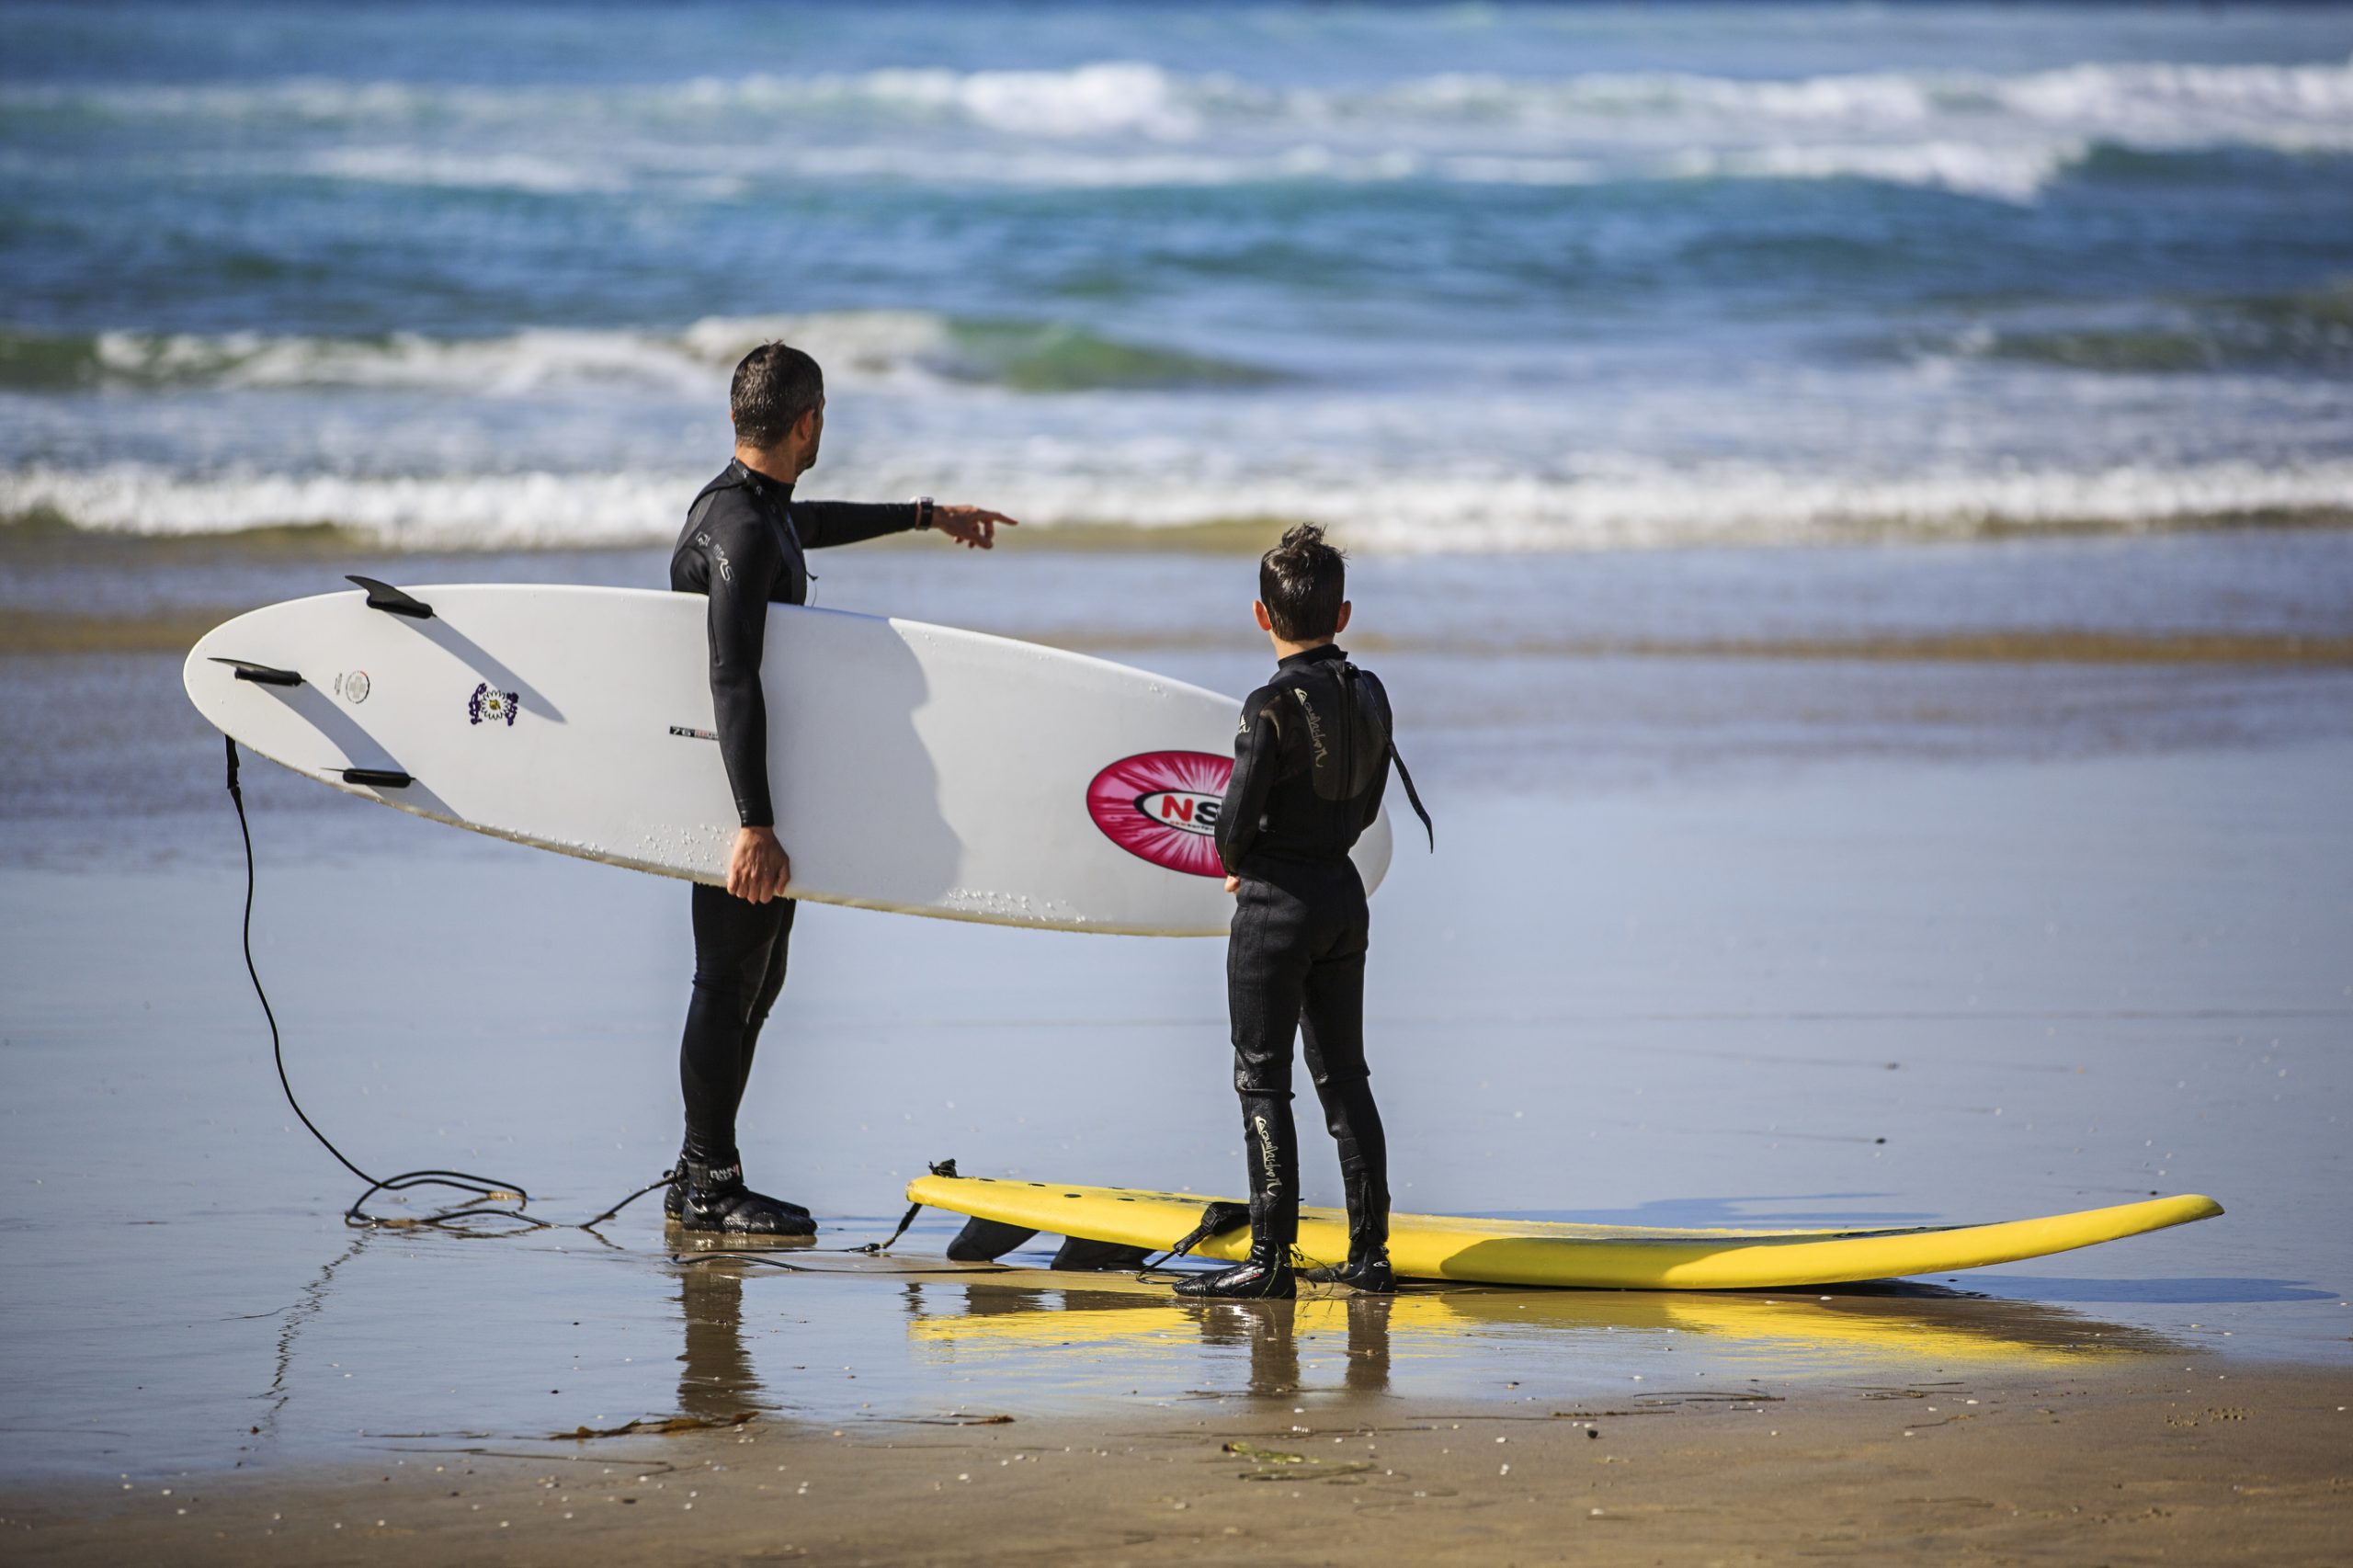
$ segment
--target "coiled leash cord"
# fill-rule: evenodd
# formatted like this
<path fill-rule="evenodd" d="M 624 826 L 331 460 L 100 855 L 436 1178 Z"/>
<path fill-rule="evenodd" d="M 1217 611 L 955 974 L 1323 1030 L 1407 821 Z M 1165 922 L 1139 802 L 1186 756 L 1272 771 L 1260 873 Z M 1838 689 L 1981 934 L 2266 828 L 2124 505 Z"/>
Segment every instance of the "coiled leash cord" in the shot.
<path fill-rule="evenodd" d="M 269 1028 L 276 1071 L 286 1099 L 301 1124 L 335 1160 L 367 1186 L 343 1214 L 346 1225 L 360 1229 L 439 1227 L 467 1232 L 466 1221 L 492 1219 L 519 1224 L 526 1230 L 558 1229 L 595 1230 L 642 1197 L 669 1184 L 678 1174 L 674 1170 L 631 1193 L 589 1221 L 573 1223 L 547 1220 L 528 1211 L 529 1193 L 521 1185 L 468 1172 L 444 1169 L 419 1169 L 383 1177 L 373 1176 L 343 1153 L 309 1117 L 292 1089 L 284 1059 L 280 1029 L 255 962 L 250 937 L 256 892 L 256 861 L 239 775 L 239 749 L 233 738 L 226 737 L 227 788 L 236 812 L 244 852 L 246 884 L 242 930 L 244 961 Z M 438 1187 L 464 1195 L 458 1205 L 424 1217 L 385 1216 L 369 1213 L 364 1205 L 378 1193 Z"/>

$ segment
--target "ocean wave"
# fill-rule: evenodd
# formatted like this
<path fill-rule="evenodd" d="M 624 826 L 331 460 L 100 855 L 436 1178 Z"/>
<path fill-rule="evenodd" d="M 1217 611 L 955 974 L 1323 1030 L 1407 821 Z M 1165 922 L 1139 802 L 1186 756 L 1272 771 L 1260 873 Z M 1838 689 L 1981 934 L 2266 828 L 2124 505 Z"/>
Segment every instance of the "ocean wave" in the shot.
<path fill-rule="evenodd" d="M 2031 202 L 2056 179 L 2097 165 L 2110 144 L 2065 139 L 2013 145 L 1986 145 L 1959 140 L 1773 143 L 1732 147 L 1695 146 L 1641 156 L 1344 149 L 1313 142 L 1254 151 L 1034 146 L 1008 150 L 881 144 L 793 147 L 693 176 L 664 177 L 665 193 L 740 199 L 783 181 L 865 181 L 1081 189 L 1224 187 L 1292 184 L 1394 184 L 1414 182 L 1566 187 L 1711 180 L 1857 180 L 1937 189 L 2010 202 Z M 423 148 L 380 148 L 359 154 L 316 154 L 302 160 L 303 171 L 369 182 L 467 190 L 499 189 L 542 195 L 625 189 L 629 182 L 604 167 L 568 168 L 551 159 L 499 158 L 476 162 Z M 2144 160 L 2163 160 L 2185 154 L 2140 152 Z"/>
<path fill-rule="evenodd" d="M 1105 62 L 1044 71 L 885 70 L 843 74 L 714 76 L 612 87 L 346 82 L 309 77 L 230 85 L 0 85 L 0 114 L 209 126 L 233 132 L 241 158 L 275 131 L 313 143 L 292 162 L 298 171 L 358 180 L 561 193 L 628 189 L 645 182 L 728 195 L 776 178 L 881 177 L 1056 185 L 1216 184 L 1322 177 L 1562 183 L 1679 177 L 1866 178 L 2023 200 L 2102 148 L 2165 153 L 2245 147 L 2288 154 L 2353 153 L 2353 62 L 2233 65 L 2101 62 L 2012 74 L 1968 70 L 1861 73 L 1771 80 L 1665 73 L 1598 73 L 1551 77 L 1451 74 L 1331 86 L 1268 85 L 1233 75 L 1185 74 L 1142 62 Z"/>
<path fill-rule="evenodd" d="M 1040 392 L 1260 384 L 1280 378 L 1259 366 L 1109 336 L 1069 324 L 879 311 L 703 319 L 677 333 L 543 328 L 475 338 L 435 337 L 410 333 L 358 337 L 253 333 L 50 335 L 0 332 L 0 387 L 49 392 L 99 386 L 244 390 L 339 388 L 458 392 L 471 395 L 512 396 L 584 384 L 622 382 L 710 397 L 743 354 L 764 341 L 787 340 L 815 355 L 836 384 L 962 383 Z"/>
<path fill-rule="evenodd" d="M 2070 141 L 2024 145 L 1992 145 L 1949 140 L 1909 143 L 1790 143 L 1728 150 L 1696 150 L 1675 158 L 1673 171 L 1686 177 L 1798 180 L 1850 179 L 1943 189 L 2012 201 L 2030 201 L 2065 170 L 2080 164 L 2093 149 L 2086 143 Z"/>
<path fill-rule="evenodd" d="M 125 119 L 284 119 L 332 125 L 526 123 L 553 113 L 624 114 L 673 122 L 730 111 L 950 119 L 1023 136 L 1084 138 L 1129 132 L 1187 141 L 1241 125 L 1324 129 L 1357 122 L 1474 125 L 1689 124 L 1700 120 L 1902 127 L 1955 115 L 2164 131 L 2191 124 L 2327 128 L 2336 139 L 2353 119 L 2353 60 L 2286 65 L 2094 62 L 2009 74 L 1975 70 L 1852 73 L 1794 78 L 1747 78 L 1675 73 L 1592 73 L 1549 78 L 1457 73 L 1332 86 L 1256 83 L 1233 74 L 1183 74 L 1146 62 L 1101 62 L 1056 70 L 882 69 L 857 74 L 748 74 L 611 85 L 364 81 L 313 76 L 204 85 L 0 82 L 0 111 L 68 110 Z"/>
<path fill-rule="evenodd" d="M 1314 519 L 1333 525 L 1354 548 L 1387 552 L 1575 551 L 1831 543 L 1874 539 L 1927 540 L 2086 530 L 2139 532 L 2234 520 L 2353 522 L 2353 460 L 2116 466 L 2098 470 L 1958 472 L 1892 479 L 1731 463 L 1679 468 L 1627 460 L 1574 479 L 1415 473 L 1307 477 L 1279 472 L 1188 479 L 1119 472 L 941 474 L 947 492 L 982 494 L 1024 519 L 1024 540 L 1050 543 L 1058 527 L 1096 538 L 1105 527 L 1140 535 L 1262 519 Z M 653 545 L 669 540 L 702 472 L 439 474 L 407 477 L 225 473 L 198 476 L 132 464 L 92 471 L 28 466 L 0 474 L 0 519 L 45 519 L 93 532 L 167 537 L 208 536 L 332 524 L 396 549 L 557 549 Z M 860 493 L 859 474 L 835 476 L 841 494 Z M 874 494 L 898 493 L 876 477 Z"/>
<path fill-rule="evenodd" d="M 1928 347 L 1929 354 L 2097 373 L 2176 374 L 2255 370 L 2343 374 L 2353 369 L 2353 278 L 2323 288 L 2275 295 L 2174 301 L 2154 310 L 2144 307 L 2127 320 L 2068 324 L 2004 324 L 1988 321 Z"/>

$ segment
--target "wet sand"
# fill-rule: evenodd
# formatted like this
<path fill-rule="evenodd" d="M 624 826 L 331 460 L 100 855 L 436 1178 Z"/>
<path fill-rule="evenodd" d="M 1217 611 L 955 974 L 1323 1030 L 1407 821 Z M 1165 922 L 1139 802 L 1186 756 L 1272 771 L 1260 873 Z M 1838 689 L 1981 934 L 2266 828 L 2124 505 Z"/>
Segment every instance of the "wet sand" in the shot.
<path fill-rule="evenodd" d="M 0 658 L 13 744 L 0 756 L 0 1507 L 11 1557 L 483 1560 L 539 1554 L 849 1561 L 1199 1560 L 1228 1551 L 1227 1525 L 1276 1530 L 1278 1561 L 1404 1554 L 1485 1562 L 1625 1553 L 1728 1562 L 1945 1547 L 2029 1561 L 2319 1561 L 2342 1525 L 2353 1266 L 2340 1215 L 2353 1094 L 2353 845 L 2341 803 L 2353 756 L 2353 535 L 2310 533 L 1813 554 L 1367 562 L 1356 590 L 1439 824 L 1439 854 L 1402 853 L 1377 905 L 1370 1044 L 1404 1210 L 1660 1225 L 1906 1224 L 2010 1218 L 2188 1190 L 2219 1197 L 2224 1218 L 2085 1252 L 1952 1277 L 1809 1296 L 1417 1290 L 1387 1306 L 1209 1313 L 1124 1279 L 1051 1275 L 1044 1240 L 983 1274 L 940 1263 L 954 1220 L 926 1212 L 890 1257 L 673 1258 L 649 1202 L 594 1233 L 344 1230 L 352 1184 L 284 1109 L 235 942 L 244 872 L 213 734 L 187 708 L 164 637 L 222 608 L 334 587 L 334 562 L 197 552 L 155 571 L 108 561 L 0 562 L 0 605 L 39 616 Z M 523 1181 L 550 1219 L 582 1220 L 664 1167 L 676 1146 L 675 1043 L 688 948 L 678 886 L 451 832 L 254 767 L 246 774 L 261 869 L 255 939 L 305 1106 L 369 1168 L 454 1164 Z M 1217 1190 L 1238 1175 L 1216 945 L 1046 935 L 808 907 L 744 1126 L 754 1176 L 819 1210 L 828 1249 L 887 1235 L 922 1162 L 955 1154 L 970 1173 Z M 824 597 L 1092 647 L 1223 689 L 1256 677 L 1226 562 L 1038 551 L 986 562 L 844 551 Z M 412 562 L 395 575 L 645 581 L 644 554 Z M 1381 1446 L 1381 1475 L 1226 1454 L 1229 1440 L 1302 1454 Z M 745 1415 L 748 1425 L 575 1442 L 551 1434 Z M 1311 1143 L 1307 1198 L 1336 1196 Z"/>
<path fill-rule="evenodd" d="M 393 1449 L 335 1468 L 0 1493 L 0 1535 L 12 1560 L 31 1562 L 516 1562 L 1168 1563 L 1202 1562 L 1888 1562 L 1920 1552 L 2034 1563 L 2338 1563 L 2353 1521 L 2353 1374 L 2195 1362 L 2126 1371 L 2037 1370 L 1781 1392 L 1764 1389 L 1632 1392 L 1567 1407 L 1504 1403 L 1493 1392 L 1430 1404 L 1370 1397 L 1287 1411 L 1279 1398 L 1040 1418 L 974 1410 L 906 1422 L 801 1429 L 756 1419 L 669 1436 Z M 1301 1309 L 1271 1303 L 1212 1308 L 1245 1337 L 1280 1338 Z"/>

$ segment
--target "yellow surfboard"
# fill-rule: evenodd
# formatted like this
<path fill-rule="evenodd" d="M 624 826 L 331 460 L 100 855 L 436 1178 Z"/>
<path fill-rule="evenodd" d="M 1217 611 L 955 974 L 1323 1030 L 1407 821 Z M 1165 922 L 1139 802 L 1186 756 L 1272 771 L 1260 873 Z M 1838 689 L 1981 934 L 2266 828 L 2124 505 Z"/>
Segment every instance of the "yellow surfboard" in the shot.
<path fill-rule="evenodd" d="M 1852 1282 L 1963 1269 L 2050 1255 L 2219 1215 L 2222 1208 L 2210 1197 L 2183 1195 L 2052 1216 L 1978 1225 L 1820 1230 L 1666 1229 L 1398 1214 L 1392 1218 L 1390 1249 L 1395 1271 L 1403 1278 L 1511 1285 L 1654 1290 L 1753 1290 Z M 1159 1250 L 1171 1247 L 1196 1227 L 1210 1199 L 1201 1195 L 949 1176 L 926 1176 L 908 1184 L 909 1201 L 1040 1232 Z M 1303 1208 L 1297 1249 L 1313 1266 L 1344 1262 L 1347 1247 L 1345 1215 L 1336 1210 Z M 1247 1255 L 1248 1231 L 1237 1228 L 1192 1249 L 1201 1257 L 1234 1261 Z"/>

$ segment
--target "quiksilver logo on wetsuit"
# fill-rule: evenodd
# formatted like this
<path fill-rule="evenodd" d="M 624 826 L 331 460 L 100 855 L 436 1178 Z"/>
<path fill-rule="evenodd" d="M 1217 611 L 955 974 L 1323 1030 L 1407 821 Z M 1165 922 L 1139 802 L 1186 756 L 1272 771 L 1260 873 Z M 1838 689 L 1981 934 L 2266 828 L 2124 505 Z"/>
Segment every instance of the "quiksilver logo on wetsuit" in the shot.
<path fill-rule="evenodd" d="M 1328 753 L 1319 718 L 1303 689 L 1293 687 L 1293 694 L 1303 714 L 1313 753 L 1313 760 L 1319 767 L 1326 760 Z"/>
<path fill-rule="evenodd" d="M 1108 839 L 1126 851 L 1164 869 L 1181 873 L 1218 878 L 1223 874 L 1213 839 L 1218 812 L 1233 766 L 1230 757 L 1190 751 L 1162 751 L 1127 757 L 1104 767 L 1090 783 L 1086 800 L 1089 815 Z"/>

